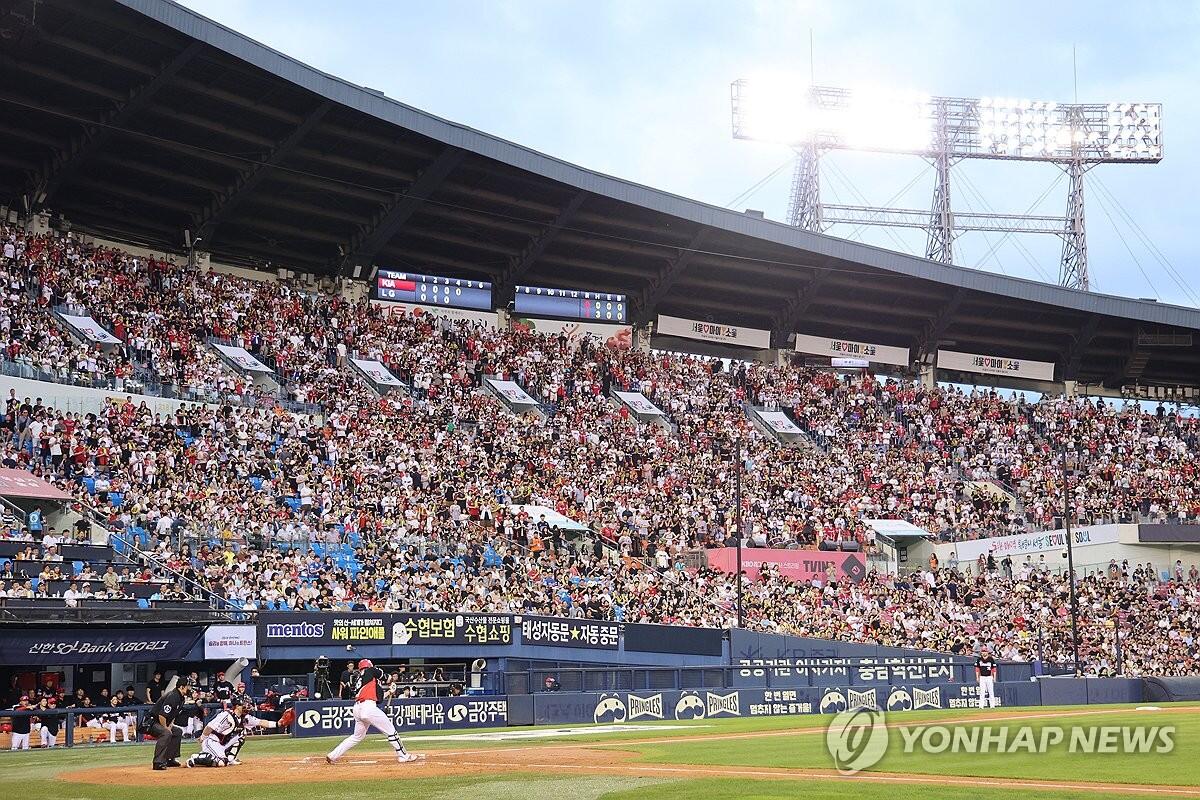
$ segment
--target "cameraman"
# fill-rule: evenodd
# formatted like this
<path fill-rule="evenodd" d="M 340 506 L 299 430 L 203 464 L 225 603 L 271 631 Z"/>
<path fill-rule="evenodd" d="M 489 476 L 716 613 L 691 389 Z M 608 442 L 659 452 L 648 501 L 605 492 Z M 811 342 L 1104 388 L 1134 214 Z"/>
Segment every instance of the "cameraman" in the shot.
<path fill-rule="evenodd" d="M 338 698 L 345 700 L 352 699 L 357 686 L 358 672 L 354 661 L 349 661 L 346 668 L 341 674 L 339 681 Z"/>

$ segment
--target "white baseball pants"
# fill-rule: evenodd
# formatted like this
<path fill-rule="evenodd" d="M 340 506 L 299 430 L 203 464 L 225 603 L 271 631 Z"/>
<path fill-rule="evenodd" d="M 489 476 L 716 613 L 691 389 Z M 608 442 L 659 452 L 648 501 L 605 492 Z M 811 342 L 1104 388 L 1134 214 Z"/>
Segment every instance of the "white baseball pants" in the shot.
<path fill-rule="evenodd" d="M 104 727 L 109 731 L 109 743 L 117 743 L 116 732 L 121 731 L 124 742 L 129 742 L 129 724 L 123 717 L 119 720 L 112 720 L 105 722 Z"/>
<path fill-rule="evenodd" d="M 11 741 L 10 750 L 30 750 L 30 733 L 13 733 L 11 736 Z"/>
<path fill-rule="evenodd" d="M 329 758 L 335 761 L 360 742 L 364 740 L 370 728 L 374 728 L 385 735 L 398 754 L 404 752 L 393 723 L 386 713 L 378 707 L 374 700 L 357 701 L 352 708 L 352 715 L 355 722 L 352 734 L 346 738 L 329 754 Z"/>
<path fill-rule="evenodd" d="M 980 676 L 978 680 L 978 690 L 979 708 L 984 708 L 988 707 L 984 699 L 990 700 L 990 707 L 996 708 L 998 704 L 995 692 L 994 683 L 994 676 Z"/>

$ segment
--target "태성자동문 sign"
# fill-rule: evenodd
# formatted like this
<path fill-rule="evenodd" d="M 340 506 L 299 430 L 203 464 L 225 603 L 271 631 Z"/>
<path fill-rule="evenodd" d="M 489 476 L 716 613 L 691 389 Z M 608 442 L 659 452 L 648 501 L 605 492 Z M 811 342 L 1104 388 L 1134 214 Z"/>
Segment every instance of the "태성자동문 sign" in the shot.
<path fill-rule="evenodd" d="M 617 650 L 620 636 L 620 625 L 616 622 L 567 618 L 527 616 L 521 619 L 522 644 L 534 645 L 611 650 Z"/>
<path fill-rule="evenodd" d="M 840 359 L 852 359 L 870 362 L 901 366 L 909 366 L 909 352 L 908 348 L 863 342 L 852 339 L 821 337 L 797 333 L 794 346 L 797 352 Z"/>
<path fill-rule="evenodd" d="M 939 350 L 937 354 L 937 368 L 942 369 L 1019 378 L 1033 380 L 1051 381 L 1054 377 L 1054 362 L 1048 362 L 946 350 Z"/>
<path fill-rule="evenodd" d="M 657 319 L 656 334 L 761 349 L 768 349 L 770 345 L 770 331 L 739 326 L 677 317 L 660 314 Z"/>

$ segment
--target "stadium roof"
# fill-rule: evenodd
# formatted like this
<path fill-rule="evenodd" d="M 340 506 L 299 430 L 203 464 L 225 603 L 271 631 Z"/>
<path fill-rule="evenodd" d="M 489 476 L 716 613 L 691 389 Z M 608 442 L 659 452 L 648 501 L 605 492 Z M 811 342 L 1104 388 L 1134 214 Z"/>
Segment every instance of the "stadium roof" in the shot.
<path fill-rule="evenodd" d="M 367 278 L 371 265 L 494 281 L 500 302 L 515 283 L 626 292 L 637 322 L 660 313 L 770 329 L 780 345 L 791 331 L 912 347 L 914 355 L 944 348 L 1057 362 L 1057 378 L 1115 387 L 1132 383 L 1196 386 L 1200 371 L 1200 310 L 1085 292 L 933 262 L 707 205 L 582 168 L 427 113 L 312 68 L 167 0 L 12 0 L 0 12 L 0 106 L 0 198 L 21 209 L 23 197 L 66 216 L 77 229 L 180 251 L 185 228 L 220 262 Z"/>

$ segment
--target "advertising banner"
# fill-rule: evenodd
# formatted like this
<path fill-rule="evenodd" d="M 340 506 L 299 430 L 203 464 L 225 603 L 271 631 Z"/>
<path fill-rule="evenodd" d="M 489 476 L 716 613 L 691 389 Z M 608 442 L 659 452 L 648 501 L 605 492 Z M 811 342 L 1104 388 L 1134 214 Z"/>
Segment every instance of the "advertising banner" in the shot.
<path fill-rule="evenodd" d="M 937 352 L 937 368 L 942 369 L 1046 381 L 1052 381 L 1054 377 L 1054 363 L 1023 359 L 1007 358 L 998 356 L 943 350 Z"/>
<path fill-rule="evenodd" d="M 782 575 L 795 581 L 828 580 L 827 571 L 831 566 L 834 570 L 834 579 L 860 582 L 867 574 L 863 554 L 813 550 L 798 550 L 763 548 L 742 548 L 742 568 L 752 581 L 759 577 L 761 565 L 765 563 L 776 565 Z M 709 567 L 732 574 L 736 572 L 737 549 L 732 547 L 705 550 Z"/>
<path fill-rule="evenodd" d="M 778 434 L 787 435 L 800 435 L 802 431 L 786 414 L 780 411 L 758 411 L 758 415 L 765 425 L 771 430 Z"/>
<path fill-rule="evenodd" d="M 508 703 L 505 697 L 474 698 L 460 697 L 399 699 L 384 703 L 379 707 L 391 720 L 401 735 L 415 731 L 505 727 L 508 723 Z M 299 701 L 295 707 L 297 718 L 292 730 L 298 738 L 324 736 L 345 736 L 353 731 L 355 723 L 352 713 L 352 701 Z"/>
<path fill-rule="evenodd" d="M 660 314 L 657 319 L 656 330 L 657 334 L 760 349 L 770 349 L 770 331 L 670 316 Z"/>
<path fill-rule="evenodd" d="M 588 721 L 600 724 L 670 720 L 687 720 L 836 713 L 855 708 L 895 711 L 968 708 L 978 704 L 976 685 L 944 682 L 936 684 L 859 687 L 840 685 L 835 686 L 758 689 L 708 689 L 572 694 L 559 696 L 539 695 L 535 697 L 534 724 L 564 724 Z M 997 683 L 999 706 L 1038 703 L 1038 693 L 1018 691 L 1029 684 Z M 591 720 L 578 719 L 581 707 L 591 706 Z"/>
<path fill-rule="evenodd" d="M 262 612 L 258 615 L 259 643 L 264 646 L 367 645 L 505 645 L 512 643 L 512 615 L 480 614 L 364 613 L 318 613 Z"/>
<path fill-rule="evenodd" d="M 997 560 L 1009 557 L 1015 559 L 1020 556 L 1046 552 L 1057 552 L 1066 548 L 1066 532 L 1062 529 L 1057 530 L 957 542 L 954 547 L 960 562 L 974 560 L 991 552 Z M 1120 525 L 1111 524 L 1072 528 L 1072 546 L 1077 547 L 1118 543 Z"/>
<path fill-rule="evenodd" d="M 405 385 L 391 373 L 382 362 L 375 360 L 352 358 L 351 363 L 376 385 L 396 387 Z"/>
<path fill-rule="evenodd" d="M 104 345 L 120 345 L 122 341 L 89 316 L 83 316 L 60 314 L 61 318 L 81 335 L 90 341 Z"/>
<path fill-rule="evenodd" d="M 513 381 L 487 378 L 486 381 L 497 394 L 512 405 L 522 405 L 535 406 L 539 403 L 524 391 L 518 384 Z"/>
<path fill-rule="evenodd" d="M 820 337 L 796 333 L 795 351 L 813 355 L 827 356 L 833 359 L 841 359 L 870 362 L 900 366 L 909 366 L 909 348 L 862 342 L 852 339 Z M 844 366 L 860 366 L 856 364 L 840 364 Z"/>
<path fill-rule="evenodd" d="M 210 625 L 206 630 L 204 636 L 204 659 L 209 660 L 231 660 L 241 658 L 252 660 L 257 659 L 257 628 L 253 625 Z"/>
<path fill-rule="evenodd" d="M 598 649 L 617 651 L 620 635 L 619 623 L 606 621 L 527 616 L 521 619 L 522 644 L 530 645 Z"/>
<path fill-rule="evenodd" d="M 497 314 L 493 311 L 482 311 L 400 302 L 391 302 L 372 299 L 371 304 L 380 308 L 389 315 L 403 315 L 415 318 L 427 316 L 454 321 L 463 321 L 493 329 L 497 328 Z"/>
<path fill-rule="evenodd" d="M 9 468 L 0 468 L 0 496 L 5 497 L 27 498 L 49 500 L 69 501 L 73 499 L 71 495 L 23 469 Z"/>
<path fill-rule="evenodd" d="M 6 630 L 0 641 L 0 664 L 22 666 L 172 661 L 184 659 L 199 640 L 203 632 L 202 627 L 142 627 L 111 630 L 94 626 L 87 628 L 56 629 L 20 628 Z"/>
<path fill-rule="evenodd" d="M 514 329 L 522 329 L 544 334 L 565 335 L 573 347 L 589 335 L 603 343 L 607 347 L 614 350 L 631 350 L 633 341 L 632 326 L 608 324 L 585 321 L 569 321 L 522 317 L 513 317 L 511 324 Z"/>
<path fill-rule="evenodd" d="M 213 344 L 214 348 L 237 367 L 248 372 L 273 373 L 272 369 L 258 360 L 244 348 L 229 345 Z"/>
<path fill-rule="evenodd" d="M 664 412 L 656 406 L 642 394 L 637 392 L 615 391 L 612 393 L 634 413 L 640 416 L 665 416 Z"/>
<path fill-rule="evenodd" d="M 478 614 L 398 614 L 391 626 L 391 645 L 507 645 L 512 643 L 513 616 L 508 615 Z"/>
<path fill-rule="evenodd" d="M 973 662 L 948 656 L 909 657 L 903 656 L 872 658 L 852 657 L 820 657 L 736 658 L 735 664 L 746 668 L 739 671 L 738 677 L 754 681 L 750 685 L 759 685 L 769 675 L 772 685 L 830 685 L 894 684 L 914 682 L 964 681 L 975 678 Z"/>

